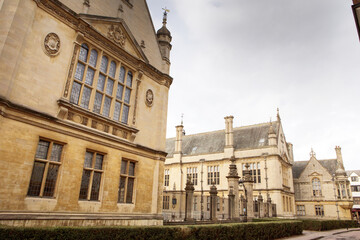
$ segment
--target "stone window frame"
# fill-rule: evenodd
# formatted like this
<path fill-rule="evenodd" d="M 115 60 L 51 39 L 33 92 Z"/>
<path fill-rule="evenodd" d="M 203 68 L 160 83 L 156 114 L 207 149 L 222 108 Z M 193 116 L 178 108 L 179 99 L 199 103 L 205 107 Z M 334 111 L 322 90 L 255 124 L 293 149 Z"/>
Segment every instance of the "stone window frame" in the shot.
<path fill-rule="evenodd" d="M 220 184 L 220 169 L 219 165 L 208 165 L 207 168 L 208 173 L 207 180 L 207 184 L 209 185 L 213 185 L 214 182 L 216 186 Z"/>
<path fill-rule="evenodd" d="M 315 205 L 314 207 L 315 211 L 315 215 L 318 216 L 319 216 L 323 217 L 324 215 L 324 206 L 322 205 Z"/>
<path fill-rule="evenodd" d="M 358 176 L 351 176 L 351 181 L 354 182 L 358 182 Z"/>
<path fill-rule="evenodd" d="M 137 162 L 133 160 L 126 158 L 122 158 L 121 160 L 120 173 L 119 183 L 118 192 L 118 198 L 117 203 L 120 204 L 134 204 L 136 189 L 136 168 Z M 128 198 L 129 190 L 129 179 L 133 179 L 132 182 L 133 182 L 131 194 L 131 200 L 130 202 Z M 124 187 L 123 196 L 122 193 L 121 187 L 122 179 L 126 181 L 124 183 Z M 130 173 L 130 164 L 133 164 L 133 171 L 132 176 Z M 126 161 L 126 167 L 124 170 L 123 166 L 123 162 L 125 163 Z"/>
<path fill-rule="evenodd" d="M 94 114 L 110 119 L 121 124 L 129 125 L 131 114 L 131 110 L 134 106 L 134 90 L 136 70 L 135 70 L 105 51 L 88 41 L 83 41 L 79 45 L 79 49 L 75 54 L 75 59 L 74 70 L 72 73 L 70 91 L 68 98 L 69 102 L 89 111 Z M 97 52 L 96 65 L 91 65 L 90 58 L 93 51 Z M 102 95 L 99 112 L 95 110 L 96 97 Z M 108 60 L 105 73 L 101 68 L 103 57 L 107 57 Z M 80 79 L 77 78 L 78 70 L 78 66 L 84 65 L 84 69 Z M 86 89 L 90 90 L 90 95 L 87 103 L 84 102 L 85 96 L 84 90 Z M 105 115 L 104 108 L 106 100 L 110 100 L 110 108 Z M 89 70 L 94 71 L 91 83 L 90 85 L 87 81 Z M 110 76 L 110 65 L 115 62 L 115 74 Z M 86 59 L 81 59 L 81 54 L 86 45 L 87 49 Z M 114 116 L 117 105 L 120 105 L 120 110 L 118 119 Z M 122 91 L 121 100 L 118 96 L 117 92 L 120 85 L 123 87 Z M 105 77 L 102 89 L 99 83 L 100 75 Z M 122 82 L 120 78 L 120 73 L 122 68 L 125 70 L 124 75 L 124 81 Z M 112 91 L 111 94 L 108 92 L 109 82 L 113 81 Z M 81 86 L 78 95 L 75 92 L 73 93 L 75 86 Z M 128 88 L 129 92 L 129 97 L 128 102 L 124 99 Z M 122 119 L 125 117 L 124 112 L 125 107 L 128 109 L 126 119 Z M 131 85 L 128 84 L 129 74 L 131 75 Z"/>
<path fill-rule="evenodd" d="M 169 169 L 165 169 L 164 172 L 164 186 L 169 186 L 169 175 L 170 177 L 169 173 Z"/>
<path fill-rule="evenodd" d="M 79 200 L 82 201 L 100 201 L 102 194 L 102 188 L 105 160 L 106 162 L 106 154 L 98 151 L 87 149 L 86 148 L 84 160 L 82 177 L 81 182 L 79 194 Z M 86 186 L 84 185 L 83 184 L 86 179 L 86 173 L 90 173 L 90 175 L 88 181 L 86 191 L 86 196 L 84 197 L 85 194 L 82 195 L 81 191 L 83 191 L 82 189 Z M 91 166 L 86 166 L 87 162 L 86 161 L 86 157 L 87 153 L 92 154 L 93 154 L 91 160 Z M 102 156 L 101 167 L 97 166 L 98 162 L 97 161 L 97 156 Z M 95 181 L 94 176 L 96 173 L 96 176 L 100 176 L 100 180 L 97 182 L 95 182 L 97 185 L 94 185 L 94 180 Z M 95 187 L 99 188 L 98 189 L 98 193 L 96 195 L 96 189 L 93 188 Z"/>
<path fill-rule="evenodd" d="M 40 136 L 37 146 L 34 158 L 34 162 L 30 179 L 27 193 L 27 197 L 53 198 L 55 198 L 57 192 L 57 188 L 59 175 L 61 169 L 62 161 L 64 153 L 64 149 L 65 143 L 41 137 Z M 40 163 L 45 164 L 42 174 L 41 179 L 40 189 L 37 190 L 40 191 L 36 194 L 31 192 L 34 185 L 33 181 L 34 181 L 33 177 L 35 177 L 34 172 L 36 163 Z M 50 186 L 50 179 L 48 182 L 49 171 L 50 165 L 57 166 L 57 169 L 55 183 Z M 47 150 L 46 154 L 46 158 L 38 157 L 39 151 L 40 142 L 45 142 L 49 144 Z M 58 161 L 55 161 L 52 159 L 54 147 L 55 144 L 61 147 L 61 152 L 59 157 L 58 155 Z M 52 187 L 51 191 L 48 196 L 47 194 L 46 188 L 50 188 L 48 187 Z"/>
<path fill-rule="evenodd" d="M 322 196 L 321 183 L 320 179 L 317 177 L 315 177 L 311 179 L 312 193 L 313 193 L 312 196 L 315 197 L 320 197 Z"/>
<path fill-rule="evenodd" d="M 193 210 L 196 211 L 197 211 L 197 196 L 194 196 L 193 199 Z"/>
<path fill-rule="evenodd" d="M 190 178 L 193 184 L 196 185 L 197 185 L 198 180 L 198 176 L 197 167 L 188 167 L 187 170 L 187 179 L 189 179 Z"/>
<path fill-rule="evenodd" d="M 305 216 L 306 215 L 305 206 L 306 205 L 296 205 L 296 209 L 298 217 L 299 216 Z"/>
<path fill-rule="evenodd" d="M 207 206 L 206 204 L 207 209 L 206 207 L 207 211 L 210 211 L 210 200 L 211 202 L 210 198 L 212 197 L 208 196 L 207 197 Z"/>
<path fill-rule="evenodd" d="M 163 209 L 167 209 L 168 211 L 170 204 L 170 196 L 164 195 L 163 198 Z"/>

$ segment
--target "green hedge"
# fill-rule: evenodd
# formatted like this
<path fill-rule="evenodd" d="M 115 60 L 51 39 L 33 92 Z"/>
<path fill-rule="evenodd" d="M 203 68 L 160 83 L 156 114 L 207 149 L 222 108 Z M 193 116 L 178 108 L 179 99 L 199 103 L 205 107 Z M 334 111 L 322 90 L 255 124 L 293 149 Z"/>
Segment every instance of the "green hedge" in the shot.
<path fill-rule="evenodd" d="M 73 227 L 43 228 L 31 228 L 9 227 L 0 227 L 0 239 L 15 240 L 21 239 L 62 240 L 74 239 L 81 240 L 93 240 L 111 239 L 109 240 L 126 239 L 144 240 L 159 239 L 184 240 L 191 239 L 197 240 L 208 239 L 230 240 L 237 239 L 272 239 L 286 237 L 294 235 L 298 235 L 302 233 L 302 222 L 298 221 L 286 221 L 282 222 L 246 223 L 207 225 L 197 225 L 178 227 L 170 227 L 165 226 L 159 227 Z"/>
<path fill-rule="evenodd" d="M 304 219 L 303 221 L 302 219 L 303 225 L 303 229 L 306 230 L 323 231 L 335 229 L 348 228 L 353 228 L 358 227 L 358 225 L 356 221 L 350 220 L 320 220 Z"/>

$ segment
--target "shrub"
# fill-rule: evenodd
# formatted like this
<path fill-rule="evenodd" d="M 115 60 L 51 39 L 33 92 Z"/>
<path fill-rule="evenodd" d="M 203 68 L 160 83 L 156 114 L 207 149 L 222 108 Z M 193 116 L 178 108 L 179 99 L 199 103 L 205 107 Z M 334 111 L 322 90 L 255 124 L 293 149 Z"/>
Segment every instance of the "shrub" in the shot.
<path fill-rule="evenodd" d="M 303 225 L 303 229 L 306 230 L 323 231 L 335 229 L 346 228 L 353 228 L 358 227 L 358 225 L 356 221 L 350 220 L 318 220 L 308 219 L 304 219 L 303 221 L 302 219 Z"/>
<path fill-rule="evenodd" d="M 196 240 L 217 239 L 225 240 L 228 239 L 271 239 L 287 237 L 294 235 L 298 235 L 302 233 L 302 221 L 283 221 L 281 222 L 245 223 L 241 223 L 205 225 L 197 225 L 178 227 L 163 226 L 151 227 L 70 227 L 46 228 L 31 228 L 9 227 L 0 227 L 0 238 L 9 240 L 16 239 L 39 239 L 66 240 L 70 239 L 85 240 L 93 240 L 112 239 L 110 240 L 125 239 L 145 240 L 160 239 L 183 240 L 192 239 Z"/>

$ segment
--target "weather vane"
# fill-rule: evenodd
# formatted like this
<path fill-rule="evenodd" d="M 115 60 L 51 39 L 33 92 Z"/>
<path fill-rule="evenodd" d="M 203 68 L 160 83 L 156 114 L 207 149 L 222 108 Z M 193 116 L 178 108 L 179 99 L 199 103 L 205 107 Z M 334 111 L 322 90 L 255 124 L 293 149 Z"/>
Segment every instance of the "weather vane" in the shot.
<path fill-rule="evenodd" d="M 161 8 L 164 10 L 163 19 L 163 24 L 165 27 L 167 20 L 167 13 L 171 11 L 165 7 L 166 8 Z"/>
<path fill-rule="evenodd" d="M 181 117 L 181 125 L 183 125 L 183 120 L 184 114 L 182 112 Z"/>

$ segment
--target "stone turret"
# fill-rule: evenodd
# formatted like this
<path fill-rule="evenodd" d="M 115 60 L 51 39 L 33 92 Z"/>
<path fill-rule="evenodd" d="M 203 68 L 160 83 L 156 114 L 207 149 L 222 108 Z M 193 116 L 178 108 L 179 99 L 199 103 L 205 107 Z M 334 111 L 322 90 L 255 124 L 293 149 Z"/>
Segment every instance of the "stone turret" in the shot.
<path fill-rule="evenodd" d="M 170 43 L 172 39 L 171 33 L 170 32 L 167 28 L 166 26 L 167 22 L 167 12 L 170 10 L 164 9 L 163 21 L 163 25 L 157 32 L 157 36 L 163 61 L 162 65 L 163 69 L 162 69 L 165 73 L 169 74 L 170 64 L 170 51 L 172 47 Z"/>
<path fill-rule="evenodd" d="M 341 148 L 340 146 L 336 146 L 335 148 L 337 159 L 337 169 L 335 173 L 336 173 L 336 176 L 346 176 L 346 173 L 344 168 L 343 161 L 342 157 Z"/>
<path fill-rule="evenodd" d="M 268 134 L 268 142 L 271 147 L 271 145 L 275 145 L 277 144 L 276 139 L 276 134 L 273 127 L 272 122 L 270 122 L 270 124 Z"/>

